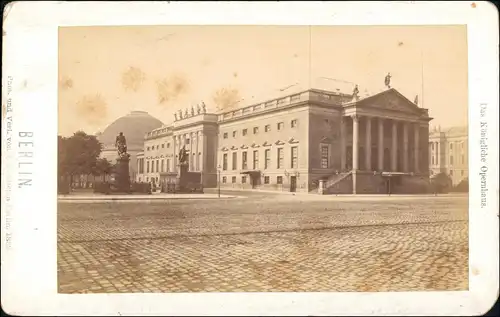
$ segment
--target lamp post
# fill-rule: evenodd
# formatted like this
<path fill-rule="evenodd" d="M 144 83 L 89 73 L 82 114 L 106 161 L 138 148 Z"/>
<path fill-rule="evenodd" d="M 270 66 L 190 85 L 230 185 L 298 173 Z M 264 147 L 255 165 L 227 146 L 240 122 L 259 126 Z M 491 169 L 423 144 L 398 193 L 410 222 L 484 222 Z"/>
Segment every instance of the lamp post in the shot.
<path fill-rule="evenodd" d="M 218 198 L 220 198 L 220 186 L 221 180 L 220 178 L 221 174 L 221 167 L 222 166 L 218 165 Z"/>

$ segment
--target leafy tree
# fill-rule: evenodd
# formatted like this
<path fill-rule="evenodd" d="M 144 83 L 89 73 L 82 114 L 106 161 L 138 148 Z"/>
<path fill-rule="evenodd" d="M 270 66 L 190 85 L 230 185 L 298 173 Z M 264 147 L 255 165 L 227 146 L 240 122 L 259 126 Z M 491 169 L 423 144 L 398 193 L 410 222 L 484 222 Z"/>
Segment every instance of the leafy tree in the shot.
<path fill-rule="evenodd" d="M 454 191 L 459 192 L 468 192 L 469 190 L 469 182 L 468 177 L 466 178 L 464 178 L 460 183 L 455 186 Z"/>
<path fill-rule="evenodd" d="M 70 137 L 66 137 L 58 136 L 58 172 L 60 179 L 68 180 L 72 183 L 75 175 L 89 175 L 93 173 L 99 156 L 102 150 L 102 145 L 95 136 L 89 135 L 82 131 L 77 131 Z"/>
<path fill-rule="evenodd" d="M 114 167 L 112 163 L 108 160 L 105 158 L 101 158 L 97 159 L 95 164 L 93 167 L 92 171 L 92 175 L 97 176 L 104 176 L 104 180 L 106 180 L 106 176 L 112 173 Z"/>
<path fill-rule="evenodd" d="M 431 183 L 434 188 L 435 193 L 444 193 L 448 192 L 451 188 L 452 186 L 452 182 L 449 176 L 445 173 L 441 173 L 434 175 L 431 180 Z"/>

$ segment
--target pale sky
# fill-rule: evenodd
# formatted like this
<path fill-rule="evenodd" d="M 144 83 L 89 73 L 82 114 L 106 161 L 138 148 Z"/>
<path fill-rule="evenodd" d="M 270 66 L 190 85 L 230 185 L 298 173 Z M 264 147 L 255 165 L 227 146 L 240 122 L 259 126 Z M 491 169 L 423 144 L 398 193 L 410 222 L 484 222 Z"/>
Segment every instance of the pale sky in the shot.
<path fill-rule="evenodd" d="M 92 133 L 102 130 L 117 118 L 135 110 L 146 111 L 166 123 L 173 121 L 173 113 L 180 109 L 184 109 L 203 100 L 210 112 L 218 108 L 229 109 L 234 100 L 245 99 L 241 104 L 280 95 L 279 89 L 298 83 L 295 89 L 312 87 L 334 90 L 338 88 L 347 93 L 352 92 L 352 83 L 358 84 L 361 95 L 366 91 L 376 93 L 383 89 L 385 76 L 389 71 L 392 76 L 391 85 L 413 101 L 417 94 L 422 102 L 422 64 L 423 68 L 423 105 L 434 119 L 430 124 L 445 127 L 467 124 L 467 43 L 465 26 L 414 26 L 410 27 L 336 26 L 202 26 L 134 26 L 130 27 L 81 27 L 59 28 L 59 134 L 68 135 L 79 129 Z M 345 83 L 320 78 L 322 77 L 351 82 Z"/>

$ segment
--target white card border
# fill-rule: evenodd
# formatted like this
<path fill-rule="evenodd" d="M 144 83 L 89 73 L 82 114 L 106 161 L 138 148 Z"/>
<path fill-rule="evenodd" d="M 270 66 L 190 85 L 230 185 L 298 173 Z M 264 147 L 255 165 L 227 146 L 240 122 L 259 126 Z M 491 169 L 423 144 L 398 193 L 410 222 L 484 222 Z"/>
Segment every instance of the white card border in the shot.
<path fill-rule="evenodd" d="M 4 120 L 2 127 L 2 302 L 4 311 L 12 314 L 61 315 L 77 314 L 144 315 L 351 315 L 399 314 L 410 315 L 464 315 L 486 313 L 498 296 L 498 164 L 498 32 L 498 15 L 494 6 L 486 2 L 425 2 L 210 2 L 26 2 L 12 2 L 4 11 L 4 40 L 2 86 L 5 105 L 8 75 L 13 77 L 11 92 L 13 127 L 9 134 Z M 57 26 L 84 25 L 122 25 L 185 24 L 273 24 L 386 25 L 467 24 L 469 71 L 469 147 L 470 203 L 470 270 L 480 274 L 470 274 L 469 291 L 457 292 L 362 293 L 337 293 L 147 294 L 67 295 L 57 294 L 56 245 L 56 185 L 57 85 Z M 18 168 L 16 158 L 19 131 L 34 131 L 35 170 L 33 186 L 17 189 Z M 479 154 L 480 120 L 488 121 L 488 207 L 481 209 L 479 205 L 480 191 Z M 488 116 L 479 118 L 480 103 L 487 104 Z M 7 151 L 5 140 L 10 134 L 13 148 Z M 11 249 L 6 246 L 6 233 L 12 236 Z M 10 217 L 10 228 L 4 231 L 6 218 Z M 13 186 L 9 192 L 5 186 L 10 182 Z"/>

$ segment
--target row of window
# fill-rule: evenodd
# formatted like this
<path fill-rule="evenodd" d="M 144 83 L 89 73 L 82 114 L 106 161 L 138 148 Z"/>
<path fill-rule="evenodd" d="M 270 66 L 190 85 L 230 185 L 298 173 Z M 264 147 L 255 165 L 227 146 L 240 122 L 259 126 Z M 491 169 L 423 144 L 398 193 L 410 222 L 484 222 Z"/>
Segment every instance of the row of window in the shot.
<path fill-rule="evenodd" d="M 166 159 L 166 167 L 165 164 L 165 159 L 160 159 L 162 160 L 156 159 L 158 160 L 146 161 L 146 173 L 165 172 L 171 172 L 171 159 Z M 200 159 L 201 155 L 196 155 L 190 156 L 190 166 L 192 166 L 194 171 L 199 171 Z M 140 174 L 144 173 L 144 159 L 139 159 L 139 172 Z"/>
<path fill-rule="evenodd" d="M 297 119 L 293 119 L 295 120 L 291 120 L 290 124 L 291 128 L 296 128 L 298 123 Z M 284 122 L 278 122 L 277 125 L 277 130 L 280 131 L 284 129 Z M 271 130 L 271 125 L 269 124 L 264 127 L 264 131 L 266 132 L 270 132 Z M 259 127 L 253 127 L 253 134 L 258 134 L 259 132 Z M 246 128 L 242 130 L 242 136 L 246 136 L 248 133 L 248 128 L 247 130 Z M 237 137 L 237 131 L 233 131 L 232 134 L 233 138 Z M 226 139 L 228 138 L 228 134 L 226 131 L 223 135 L 223 138 Z"/>
<path fill-rule="evenodd" d="M 291 168 L 298 168 L 298 147 L 290 147 L 291 155 Z M 284 148 L 277 148 L 277 157 L 277 168 L 280 169 L 285 167 L 284 160 Z M 252 169 L 259 169 L 259 150 L 254 150 L 252 154 Z M 264 153 L 265 154 L 264 165 L 264 169 L 267 169 L 271 167 L 271 149 L 266 149 Z M 244 170 L 248 169 L 248 152 L 246 151 L 242 153 L 241 169 Z M 238 152 L 232 152 L 232 170 L 238 170 Z M 224 171 L 228 170 L 228 153 L 223 153 L 223 161 L 222 168 Z"/>
<path fill-rule="evenodd" d="M 276 179 L 276 183 L 279 184 L 283 184 L 283 176 L 277 176 Z M 270 184 L 270 176 L 264 176 L 264 184 Z M 242 184 L 246 184 L 247 182 L 247 176 L 241 176 L 241 182 Z M 237 177 L 236 176 L 232 176 L 231 179 L 231 183 L 235 184 L 237 179 Z M 222 178 L 222 183 L 226 184 L 227 182 L 227 177 L 225 176 L 223 177 Z"/>
<path fill-rule="evenodd" d="M 431 142 L 431 149 L 433 150 L 438 148 L 438 142 Z M 460 142 L 458 142 L 456 143 L 460 145 L 460 149 L 464 149 L 464 142 L 462 141 Z M 454 142 L 450 142 L 449 145 L 449 149 L 452 150 L 453 150 L 453 148 Z"/>
<path fill-rule="evenodd" d="M 431 163 L 432 165 L 436 165 L 438 161 L 436 157 L 434 155 L 432 156 L 431 157 Z M 449 160 L 449 164 L 452 165 L 454 164 L 454 156 L 452 155 L 450 155 Z M 462 154 L 460 157 L 461 158 L 460 163 L 461 164 L 465 164 L 465 155 Z"/>

